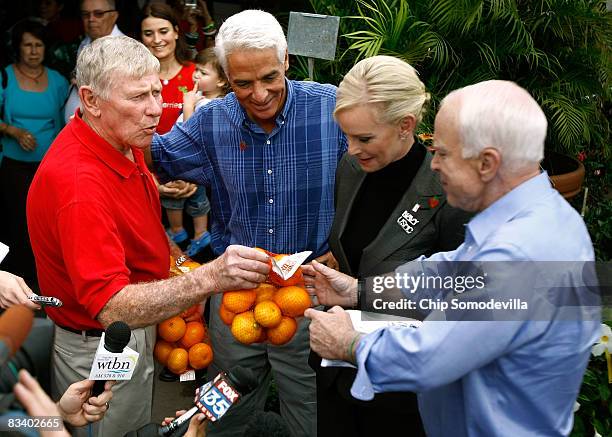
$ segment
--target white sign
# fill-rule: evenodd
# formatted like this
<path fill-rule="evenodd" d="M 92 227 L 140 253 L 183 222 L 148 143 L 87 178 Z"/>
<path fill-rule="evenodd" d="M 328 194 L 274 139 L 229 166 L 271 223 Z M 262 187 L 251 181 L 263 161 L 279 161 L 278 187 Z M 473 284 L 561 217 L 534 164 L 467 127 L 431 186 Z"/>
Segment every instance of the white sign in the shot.
<path fill-rule="evenodd" d="M 93 362 L 89 378 L 91 380 L 130 380 L 132 376 L 138 360 L 139 353 L 126 346 L 122 353 L 112 353 L 107 351 L 104 347 L 104 333 L 103 333 Z"/>

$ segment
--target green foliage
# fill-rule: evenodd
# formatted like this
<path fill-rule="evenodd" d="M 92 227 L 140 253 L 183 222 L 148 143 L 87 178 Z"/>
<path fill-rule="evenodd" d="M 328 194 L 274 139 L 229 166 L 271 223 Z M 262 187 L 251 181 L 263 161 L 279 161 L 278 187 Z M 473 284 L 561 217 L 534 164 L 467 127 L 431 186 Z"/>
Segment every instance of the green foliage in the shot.
<path fill-rule="evenodd" d="M 611 386 L 608 381 L 608 375 L 606 359 L 603 354 L 597 357 L 591 356 L 591 358 L 583 379 L 581 389 L 577 401 L 580 405 L 579 409 L 574 414 L 574 427 L 570 437 L 592 437 L 597 432 L 604 437 L 608 437 L 612 435 L 612 393 Z M 606 322 L 609 326 L 612 322 Z"/>
<path fill-rule="evenodd" d="M 612 230 L 612 201 L 609 190 L 612 180 L 612 142 L 609 107 L 612 100 L 612 14 L 606 12 L 606 0 L 310 0 L 315 13 L 341 16 L 337 61 L 315 61 L 315 81 L 339 84 L 344 74 L 361 58 L 378 54 L 394 55 L 416 67 L 432 96 L 431 107 L 419 128 L 419 132 L 431 132 L 434 117 L 440 100 L 452 90 L 487 79 L 502 79 L 515 81 L 529 91 L 543 108 L 549 121 L 547 148 L 575 157 L 580 153 L 586 153 L 586 184 L 589 188 L 585 218 L 600 260 L 612 260 L 611 236 Z M 289 74 L 298 79 L 307 77 L 306 60 L 296 59 Z"/>
<path fill-rule="evenodd" d="M 605 11 L 605 0 L 359 0 L 355 1 L 311 0 L 314 12 L 341 16 L 339 51 L 341 55 L 337 61 L 317 64 L 317 77 L 338 84 L 343 75 L 360 59 L 378 54 L 392 55 L 404 59 L 417 69 L 432 94 L 434 105 L 450 91 L 479 81 L 496 78 L 515 81 L 532 93 L 545 110 L 550 123 L 547 147 L 575 156 L 586 145 L 593 144 L 601 148 L 606 159 L 612 157 L 612 151 L 609 120 L 603 112 L 604 103 L 611 99 L 611 52 L 612 36 L 611 15 Z M 305 77 L 300 69 L 294 69 L 295 77 Z M 429 117 L 433 117 L 435 111 L 429 111 Z"/>

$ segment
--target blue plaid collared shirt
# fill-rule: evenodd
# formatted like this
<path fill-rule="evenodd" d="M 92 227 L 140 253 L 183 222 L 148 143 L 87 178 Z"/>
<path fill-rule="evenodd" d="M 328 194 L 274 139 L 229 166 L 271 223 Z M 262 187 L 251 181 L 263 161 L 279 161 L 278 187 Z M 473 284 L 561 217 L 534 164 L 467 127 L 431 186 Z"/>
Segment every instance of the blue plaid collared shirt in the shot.
<path fill-rule="evenodd" d="M 176 126 L 164 136 L 154 135 L 151 150 L 157 174 L 161 181 L 180 179 L 211 187 L 211 246 L 215 254 L 221 254 L 230 243 L 261 247 L 277 253 L 292 253 L 305 250 L 313 250 L 313 257 L 321 255 L 328 251 L 327 241 L 334 215 L 334 190 L 336 165 L 347 148 L 346 138 L 332 117 L 336 99 L 336 88 L 331 85 L 286 80 L 287 98 L 283 109 L 276 119 L 276 125 L 270 134 L 249 119 L 232 92 L 223 99 L 216 99 L 201 108 L 182 126 Z"/>

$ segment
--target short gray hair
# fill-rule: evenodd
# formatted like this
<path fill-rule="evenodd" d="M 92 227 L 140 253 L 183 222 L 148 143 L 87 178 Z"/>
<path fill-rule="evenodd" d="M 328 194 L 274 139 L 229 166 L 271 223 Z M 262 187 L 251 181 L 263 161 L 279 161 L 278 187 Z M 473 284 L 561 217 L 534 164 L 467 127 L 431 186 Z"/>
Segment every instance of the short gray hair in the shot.
<path fill-rule="evenodd" d="M 416 70 L 409 64 L 395 57 L 379 55 L 361 60 L 345 75 L 337 90 L 336 106 L 334 116 L 339 112 L 360 105 L 381 104 L 382 111 L 377 111 L 377 120 L 382 123 L 397 124 L 408 115 L 412 115 L 416 118 L 417 124 L 421 121 L 430 97 Z"/>
<path fill-rule="evenodd" d="M 105 99 L 109 98 L 111 89 L 115 86 L 117 81 L 126 78 L 141 78 L 148 74 L 159 73 L 160 63 L 143 44 L 127 36 L 106 36 L 95 40 L 81 51 L 77 60 L 76 73 L 77 88 L 88 85 L 97 94 Z"/>
<path fill-rule="evenodd" d="M 114 9 L 116 8 L 116 4 L 115 0 L 106 0 L 106 2 L 108 6 L 110 9 Z M 82 6 L 85 0 L 80 0 L 79 3 L 80 6 Z"/>
<path fill-rule="evenodd" d="M 283 63 L 285 59 L 285 55 L 287 51 L 287 42 L 282 28 L 274 16 L 261 10 L 246 10 L 231 16 L 221 25 L 215 40 L 215 53 L 223 69 L 227 73 L 227 56 L 235 50 L 251 49 L 260 50 L 272 48 L 276 50 L 279 63 Z"/>
<path fill-rule="evenodd" d="M 547 125 L 547 120 L 545 114 L 533 97 L 524 89 L 514 82 L 498 80 L 488 80 L 453 91 L 442 100 L 440 108 L 450 102 L 457 104 L 457 125 L 462 146 L 462 156 L 467 159 L 476 157 L 484 148 L 491 147 L 497 149 L 502 155 L 502 167 L 509 172 L 518 172 L 543 160 Z"/>

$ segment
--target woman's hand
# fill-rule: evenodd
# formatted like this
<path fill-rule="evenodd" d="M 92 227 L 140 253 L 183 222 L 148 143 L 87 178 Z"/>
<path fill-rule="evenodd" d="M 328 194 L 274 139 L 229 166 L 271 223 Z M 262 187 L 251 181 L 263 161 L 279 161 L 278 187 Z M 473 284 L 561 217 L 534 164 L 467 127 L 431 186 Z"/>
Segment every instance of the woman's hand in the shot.
<path fill-rule="evenodd" d="M 30 152 L 35 150 L 37 146 L 36 138 L 29 131 L 11 125 L 6 128 L 5 132 L 16 140 L 24 150 Z"/>

